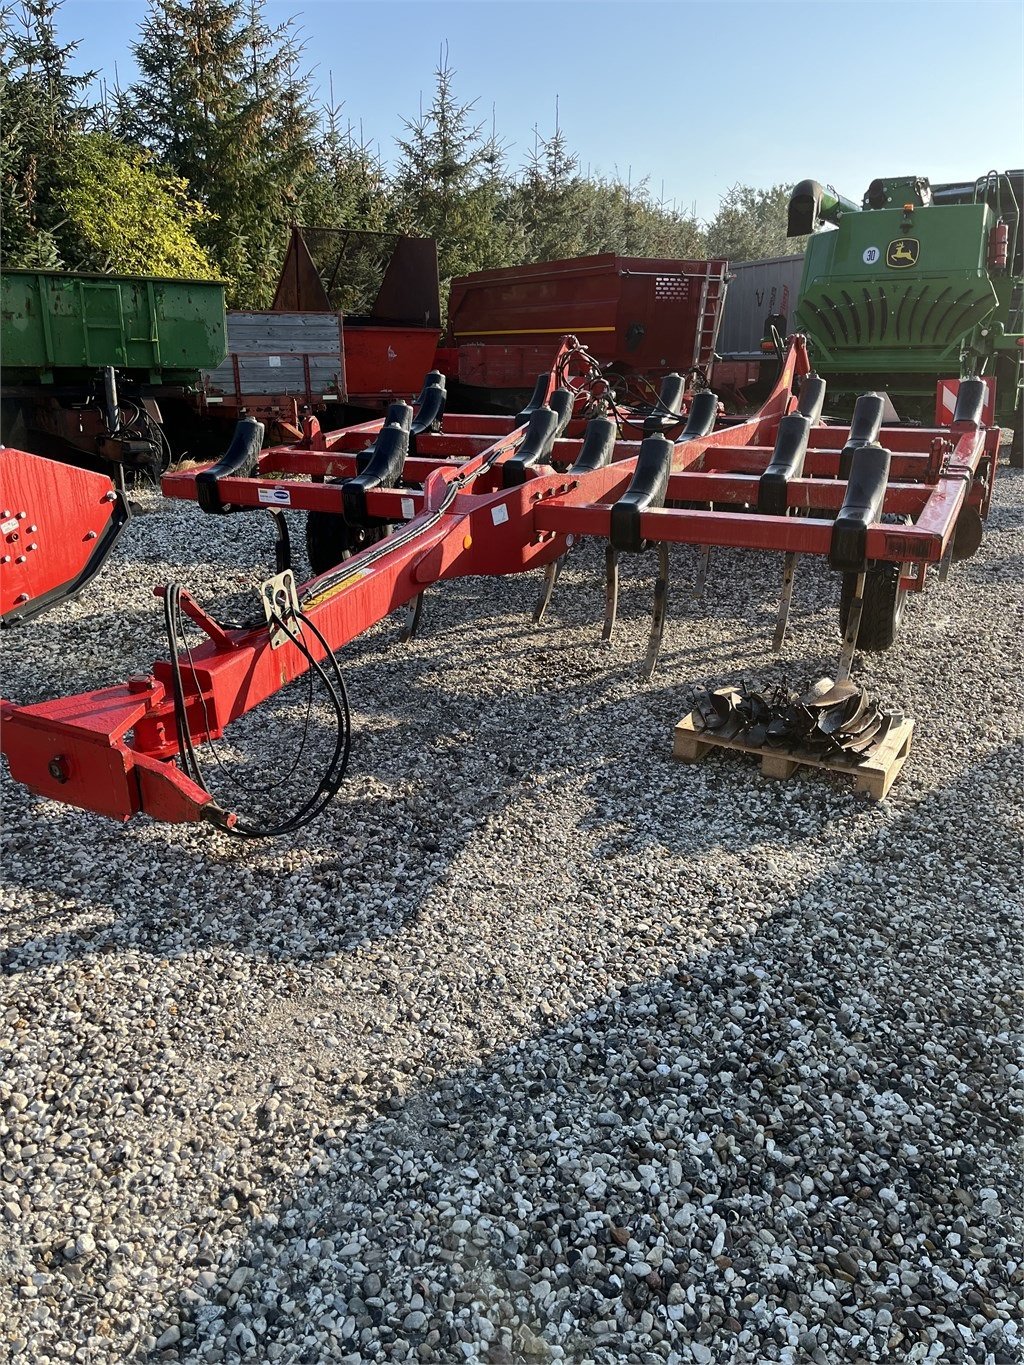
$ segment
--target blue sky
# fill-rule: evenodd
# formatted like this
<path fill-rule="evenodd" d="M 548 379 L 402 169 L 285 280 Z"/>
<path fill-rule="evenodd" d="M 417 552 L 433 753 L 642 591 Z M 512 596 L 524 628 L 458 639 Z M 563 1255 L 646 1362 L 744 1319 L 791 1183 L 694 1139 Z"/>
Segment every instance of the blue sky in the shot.
<path fill-rule="evenodd" d="M 708 219 L 726 188 L 738 181 L 761 186 L 815 177 L 857 200 L 875 175 L 922 174 L 935 181 L 967 178 L 1024 163 L 1024 6 L 1004 0 L 816 0 L 599 3 L 571 0 L 465 0 L 455 4 L 425 0 L 273 0 L 267 7 L 271 20 L 296 16 L 307 41 L 307 58 L 325 98 L 329 74 L 345 114 L 391 159 L 395 137 L 429 94 L 441 44 L 447 42 L 460 98 L 477 100 L 477 116 L 490 124 L 491 111 L 517 165 L 533 145 L 533 127 L 551 133 L 558 95 L 562 128 L 584 168 L 648 178 L 653 192 Z M 146 7 L 142 0 L 66 0 L 58 25 L 63 41 L 80 40 L 78 64 L 130 82 L 134 69 L 128 49 Z"/>

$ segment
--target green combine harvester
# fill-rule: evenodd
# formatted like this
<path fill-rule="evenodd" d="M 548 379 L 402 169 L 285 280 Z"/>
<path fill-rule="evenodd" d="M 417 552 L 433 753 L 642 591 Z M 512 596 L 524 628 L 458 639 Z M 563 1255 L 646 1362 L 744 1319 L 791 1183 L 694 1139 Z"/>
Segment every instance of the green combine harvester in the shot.
<path fill-rule="evenodd" d="M 807 335 L 815 367 L 829 383 L 829 396 L 844 413 L 865 390 L 885 390 L 901 419 L 931 424 L 935 418 L 939 381 L 971 377 L 991 378 L 995 383 L 994 420 L 1013 429 L 1011 463 L 1021 468 L 1022 382 L 1024 331 L 1021 203 L 1024 198 L 1024 171 L 991 172 L 973 182 L 931 186 L 925 177 L 874 179 L 859 205 L 809 179 L 796 186 L 789 201 L 788 236 L 812 234 L 806 249 L 795 329 Z"/>

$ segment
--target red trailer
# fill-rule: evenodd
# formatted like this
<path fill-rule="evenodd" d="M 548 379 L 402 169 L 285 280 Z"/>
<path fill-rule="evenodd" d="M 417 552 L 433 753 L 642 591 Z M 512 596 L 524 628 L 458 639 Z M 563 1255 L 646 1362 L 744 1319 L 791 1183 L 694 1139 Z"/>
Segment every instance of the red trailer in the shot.
<path fill-rule="evenodd" d="M 550 368 L 563 335 L 574 334 L 617 384 L 622 400 L 645 401 L 667 373 L 700 370 L 705 377 L 714 352 L 726 291 L 727 261 L 627 257 L 607 254 L 478 272 L 451 281 L 447 336 L 436 363 L 486 400 L 514 412 L 533 385 L 537 374 Z"/>

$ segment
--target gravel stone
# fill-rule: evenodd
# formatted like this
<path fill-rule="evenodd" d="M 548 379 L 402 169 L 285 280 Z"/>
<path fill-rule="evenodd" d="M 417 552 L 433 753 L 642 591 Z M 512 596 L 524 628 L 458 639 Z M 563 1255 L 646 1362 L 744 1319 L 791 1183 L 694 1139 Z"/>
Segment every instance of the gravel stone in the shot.
<path fill-rule="evenodd" d="M 650 619 L 650 557 L 623 556 L 619 630 L 611 648 L 598 648 L 603 555 L 585 542 L 569 556 L 544 627 L 529 622 L 537 576 L 443 584 L 428 593 L 421 635 L 404 647 L 390 619 L 341 652 L 355 723 L 350 777 L 324 818 L 285 841 L 238 842 L 215 830 L 132 821 L 124 828 L 5 786 L 0 1100 L 0 1362 L 284 1361 L 652 1364 L 943 1360 L 997 1365 L 1020 1358 L 1023 1264 L 1013 1227 L 1023 1075 L 1018 1051 L 1024 726 L 1019 643 L 1024 475 L 1002 468 L 982 550 L 908 605 L 898 647 L 856 664 L 871 694 L 917 718 L 913 754 L 886 801 L 860 801 L 849 782 L 817 772 L 772 784 L 744 758 L 719 754 L 691 767 L 671 760 L 671 732 L 697 685 L 819 677 L 837 658 L 838 583 L 821 563 L 801 562 L 785 657 L 769 651 L 782 565 L 770 555 L 715 552 L 706 605 L 683 603 L 698 552 L 672 550 L 674 593 L 662 659 L 651 686 L 637 680 Z M 215 518 L 146 492 L 104 575 L 71 603 L 6 637 L 4 695 L 28 703 L 117 682 L 166 652 L 151 585 L 175 578 L 224 619 L 240 620 L 273 555 L 261 518 Z M 295 706 L 257 711 L 254 752 L 283 773 L 298 751 Z"/>

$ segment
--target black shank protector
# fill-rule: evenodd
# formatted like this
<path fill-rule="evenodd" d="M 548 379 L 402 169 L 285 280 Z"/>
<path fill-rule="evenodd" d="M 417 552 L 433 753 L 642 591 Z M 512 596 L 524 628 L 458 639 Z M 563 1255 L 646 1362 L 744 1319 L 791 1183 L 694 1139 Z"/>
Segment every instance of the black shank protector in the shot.
<path fill-rule="evenodd" d="M 543 406 L 534 411 L 529 418 L 526 433 L 515 455 L 503 464 L 503 487 L 507 488 L 520 485 L 526 481 L 527 471 L 539 463 L 546 462 L 556 437 L 559 418 L 552 408 Z"/>
<path fill-rule="evenodd" d="M 556 438 L 561 436 L 571 420 L 574 402 L 574 396 L 570 390 L 560 386 L 554 390 L 547 404 L 557 413 L 559 419 L 556 431 Z"/>
<path fill-rule="evenodd" d="M 673 459 L 673 443 L 660 434 L 652 434 L 642 441 L 631 483 L 623 495 L 612 505 L 610 517 L 610 543 L 615 550 L 637 553 L 645 547 L 640 533 L 640 520 L 642 512 L 664 506 Z"/>
<path fill-rule="evenodd" d="M 264 425 L 253 418 L 243 418 L 237 422 L 228 448 L 216 463 L 196 475 L 197 500 L 201 509 L 209 513 L 222 514 L 227 510 L 223 504 L 218 486 L 218 479 L 229 477 L 251 477 L 256 473 L 264 436 Z"/>
<path fill-rule="evenodd" d="M 981 378 L 962 379 L 959 386 L 952 424 L 953 428 L 963 425 L 979 428 L 982 424 L 982 416 L 987 395 L 986 385 Z"/>
<path fill-rule="evenodd" d="M 446 390 L 436 383 L 424 390 L 417 410 L 411 424 L 411 432 L 415 435 L 439 429 L 445 410 Z"/>
<path fill-rule="evenodd" d="M 781 418 L 772 458 L 758 481 L 758 513 L 785 516 L 788 506 L 788 488 L 790 481 L 802 475 L 812 422 L 799 411 Z"/>
<path fill-rule="evenodd" d="M 394 488 L 400 482 L 409 450 L 410 433 L 398 424 L 383 427 L 372 449 L 364 454 L 371 456 L 358 474 L 343 481 L 341 485 L 344 519 L 351 526 L 364 526 L 377 523 L 377 519 L 368 518 L 366 496 L 369 491 Z"/>
<path fill-rule="evenodd" d="M 806 417 L 815 425 L 820 421 L 826 394 L 827 383 L 821 376 L 814 372 L 810 372 L 804 378 L 801 384 L 797 411 Z"/>
<path fill-rule="evenodd" d="M 864 445 L 876 443 L 881 429 L 885 401 L 883 395 L 878 393 L 868 393 L 859 396 L 856 401 L 848 439 L 840 455 L 839 470 L 839 478 L 848 479 L 855 451 Z"/>
<path fill-rule="evenodd" d="M 890 452 L 876 443 L 862 445 L 853 451 L 847 489 L 842 506 L 833 525 L 828 559 L 832 568 L 844 572 L 862 573 L 867 569 L 866 543 L 869 528 L 881 518 L 891 459 Z"/>
<path fill-rule="evenodd" d="M 683 397 L 685 386 L 684 378 L 676 372 L 672 372 L 662 377 L 656 408 L 644 419 L 643 430 L 644 435 L 654 434 L 666 426 L 670 426 L 682 421 L 679 405 Z"/>
<path fill-rule="evenodd" d="M 526 424 L 533 412 L 545 405 L 549 379 L 548 373 L 541 373 L 536 379 L 534 389 L 526 406 L 516 415 L 514 423 L 515 428 Z"/>
<path fill-rule="evenodd" d="M 718 395 L 710 391 L 703 391 L 694 395 L 685 427 L 678 439 L 679 442 L 688 442 L 709 435 L 713 430 L 718 413 L 719 403 Z"/>
<path fill-rule="evenodd" d="M 599 416 L 591 419 L 587 424 L 579 455 L 569 471 L 573 474 L 583 474 L 606 466 L 611 462 L 618 433 L 616 423 L 612 418 Z"/>

